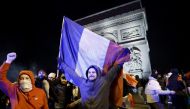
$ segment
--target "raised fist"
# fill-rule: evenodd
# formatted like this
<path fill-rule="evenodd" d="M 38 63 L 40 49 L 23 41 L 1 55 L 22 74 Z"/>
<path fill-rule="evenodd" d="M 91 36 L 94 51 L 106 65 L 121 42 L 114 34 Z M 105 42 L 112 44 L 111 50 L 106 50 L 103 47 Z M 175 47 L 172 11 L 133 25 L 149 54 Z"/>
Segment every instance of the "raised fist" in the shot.
<path fill-rule="evenodd" d="M 130 51 L 128 48 L 124 48 L 120 53 L 121 54 L 118 54 L 117 58 L 114 64 L 115 65 L 119 65 L 123 66 L 124 63 L 130 61 L 130 56 L 131 52 Z"/>
<path fill-rule="evenodd" d="M 16 53 L 14 52 L 9 53 L 7 54 L 7 58 L 6 63 L 12 63 L 12 60 L 13 62 L 16 58 Z"/>

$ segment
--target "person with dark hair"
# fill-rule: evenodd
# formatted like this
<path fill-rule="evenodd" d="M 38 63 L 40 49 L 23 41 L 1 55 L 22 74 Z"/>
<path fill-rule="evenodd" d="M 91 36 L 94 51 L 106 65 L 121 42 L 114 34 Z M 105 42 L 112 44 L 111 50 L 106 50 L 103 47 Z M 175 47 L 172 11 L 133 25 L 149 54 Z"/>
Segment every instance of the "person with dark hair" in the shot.
<path fill-rule="evenodd" d="M 12 62 L 13 61 L 16 59 L 16 53 L 12 52 L 7 54 L 7 60 L 1 65 L 0 70 L 0 89 L 10 98 L 11 108 L 12 109 L 48 109 L 48 104 L 46 95 L 44 91 L 45 90 L 40 89 L 35 87 L 35 81 L 33 72 L 29 70 L 21 70 L 21 72 L 19 74 L 18 81 L 19 82 L 14 84 L 9 81 L 6 76 Z"/>
<path fill-rule="evenodd" d="M 45 70 L 41 69 L 37 72 L 36 82 L 35 80 L 35 86 L 44 90 L 46 94 L 48 101 L 48 105 L 50 109 L 53 109 L 54 106 L 51 100 L 49 93 L 50 87 L 49 82 L 47 76 L 47 72 L 46 74 Z"/>
<path fill-rule="evenodd" d="M 71 87 L 72 87 L 71 83 L 68 82 L 65 78 L 64 74 L 60 74 L 62 75 L 58 75 L 54 81 L 50 81 L 49 84 L 50 82 L 50 99 L 51 97 L 53 102 L 54 100 L 54 109 L 66 109 L 67 104 L 70 103 L 71 99 L 71 94 L 72 92 Z"/>
<path fill-rule="evenodd" d="M 173 68 L 169 71 L 171 72 L 171 76 L 168 78 L 168 82 L 167 87 L 169 90 L 173 90 L 177 93 L 173 95 L 171 95 L 171 98 L 172 104 L 175 108 L 176 109 L 187 109 L 187 95 L 185 91 L 186 89 L 185 90 L 185 85 L 182 79 L 182 77 L 180 77 L 179 70 L 177 68 Z"/>
<path fill-rule="evenodd" d="M 49 87 L 50 89 L 49 83 L 47 77 L 47 75 L 45 71 L 41 69 L 41 70 L 38 71 L 37 76 L 35 83 L 36 87 L 41 88 L 46 92 L 47 98 L 49 98 Z"/>
<path fill-rule="evenodd" d="M 158 73 L 156 70 L 155 72 L 151 72 L 153 73 L 149 76 L 149 80 L 145 87 L 145 91 L 147 103 L 150 105 L 151 109 L 164 109 L 164 106 L 160 101 L 159 95 L 164 95 L 175 94 L 175 91 L 171 90 L 162 90 L 160 85 L 158 81 L 157 82 L 157 77 Z"/>
<path fill-rule="evenodd" d="M 135 98 L 139 98 L 137 99 L 139 103 L 145 103 L 145 99 L 143 95 L 144 91 L 144 88 L 142 84 L 142 78 L 139 77 L 139 75 L 136 75 L 135 78 L 138 82 L 136 87 L 137 89 L 137 94 L 138 92 L 137 96 L 139 96 Z"/>
<path fill-rule="evenodd" d="M 61 63 L 60 69 L 64 69 L 62 70 L 69 72 L 66 74 L 68 74 L 75 84 L 79 87 L 81 95 L 81 98 L 82 108 L 87 109 L 108 109 L 109 107 L 109 95 L 110 89 L 112 82 L 116 76 L 121 70 L 124 62 L 128 61 L 129 59 L 129 54 L 127 54 L 127 55 L 123 60 L 119 60 L 122 62 L 116 62 L 116 64 L 110 69 L 106 75 L 102 75 L 102 71 L 101 70 L 98 66 L 94 65 L 89 66 L 86 71 L 86 75 L 87 79 L 79 77 L 75 72 L 75 71 L 70 68 L 69 66 L 64 63 Z M 121 63 L 122 64 L 117 64 L 117 63 Z"/>

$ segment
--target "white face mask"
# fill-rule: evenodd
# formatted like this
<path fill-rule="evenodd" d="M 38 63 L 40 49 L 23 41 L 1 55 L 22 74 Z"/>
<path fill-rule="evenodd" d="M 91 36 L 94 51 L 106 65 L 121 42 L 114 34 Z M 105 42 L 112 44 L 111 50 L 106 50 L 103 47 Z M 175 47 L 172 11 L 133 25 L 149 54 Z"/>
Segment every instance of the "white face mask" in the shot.
<path fill-rule="evenodd" d="M 28 75 L 21 75 L 19 85 L 20 83 L 20 89 L 24 92 L 28 92 L 32 90 L 32 86 L 31 79 L 30 80 Z"/>
<path fill-rule="evenodd" d="M 32 90 L 32 86 L 31 81 L 26 80 L 22 80 L 20 83 L 20 89 L 24 92 L 28 92 Z"/>

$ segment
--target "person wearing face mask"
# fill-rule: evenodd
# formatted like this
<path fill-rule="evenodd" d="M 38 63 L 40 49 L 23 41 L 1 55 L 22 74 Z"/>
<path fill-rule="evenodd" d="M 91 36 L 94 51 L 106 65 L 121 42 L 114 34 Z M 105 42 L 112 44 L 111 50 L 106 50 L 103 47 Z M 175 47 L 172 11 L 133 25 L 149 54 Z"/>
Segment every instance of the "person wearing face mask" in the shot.
<path fill-rule="evenodd" d="M 1 65 L 0 70 L 0 89 L 10 98 L 11 108 L 12 109 L 48 109 L 48 104 L 46 95 L 44 91 L 45 90 L 40 89 L 35 87 L 35 81 L 33 72 L 29 70 L 23 70 L 19 73 L 18 82 L 17 84 L 13 84 L 8 80 L 6 76 L 11 64 L 16 58 L 16 53 L 14 52 L 7 54 L 7 60 Z"/>

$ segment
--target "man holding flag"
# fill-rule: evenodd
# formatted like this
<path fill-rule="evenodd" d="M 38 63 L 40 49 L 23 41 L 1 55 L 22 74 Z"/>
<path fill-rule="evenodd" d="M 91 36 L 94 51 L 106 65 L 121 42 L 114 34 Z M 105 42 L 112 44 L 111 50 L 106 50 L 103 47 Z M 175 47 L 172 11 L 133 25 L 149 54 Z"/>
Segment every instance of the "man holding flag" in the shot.
<path fill-rule="evenodd" d="M 124 62 L 129 61 L 130 57 L 130 52 L 129 50 L 118 45 L 94 33 L 65 17 L 64 16 L 61 38 L 60 43 L 58 63 L 59 69 L 64 71 L 67 80 L 71 81 L 80 88 L 81 92 L 82 106 L 86 109 L 108 109 L 109 105 L 109 97 L 112 93 L 110 94 L 110 89 L 112 82 L 116 77 L 117 75 L 122 76 L 121 71 Z M 123 89 L 121 88 L 115 92 L 121 91 L 118 94 L 120 99 L 122 100 L 122 94 Z M 120 82 L 116 82 L 115 86 Z M 111 91 L 114 90 L 116 89 L 111 89 Z M 116 105 L 118 103 L 114 102 Z M 121 100 L 116 100 L 119 101 Z"/>

